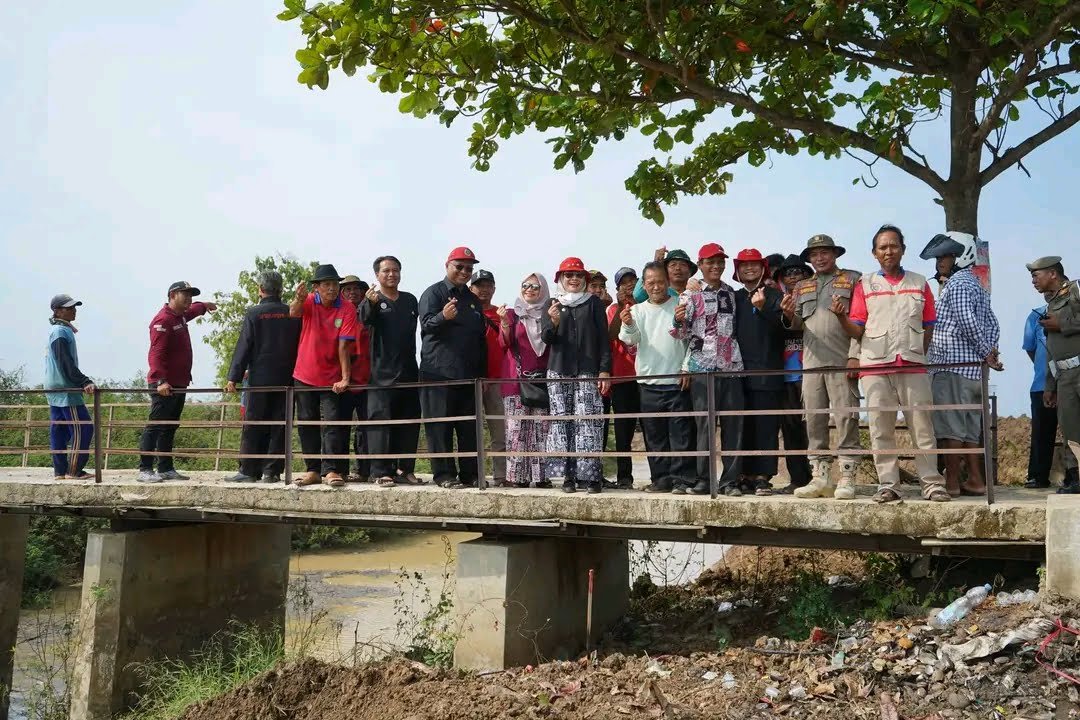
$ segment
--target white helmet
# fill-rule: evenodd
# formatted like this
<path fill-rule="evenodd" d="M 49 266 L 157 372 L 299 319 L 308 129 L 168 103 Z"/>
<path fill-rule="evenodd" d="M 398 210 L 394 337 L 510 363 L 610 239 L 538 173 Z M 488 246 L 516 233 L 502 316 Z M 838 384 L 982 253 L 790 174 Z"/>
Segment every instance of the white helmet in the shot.
<path fill-rule="evenodd" d="M 971 234 L 958 231 L 949 231 L 942 234 L 935 235 L 919 255 L 923 259 L 929 259 L 953 255 L 955 259 L 953 267 L 954 271 L 964 269 L 973 266 L 976 262 L 978 238 Z"/>

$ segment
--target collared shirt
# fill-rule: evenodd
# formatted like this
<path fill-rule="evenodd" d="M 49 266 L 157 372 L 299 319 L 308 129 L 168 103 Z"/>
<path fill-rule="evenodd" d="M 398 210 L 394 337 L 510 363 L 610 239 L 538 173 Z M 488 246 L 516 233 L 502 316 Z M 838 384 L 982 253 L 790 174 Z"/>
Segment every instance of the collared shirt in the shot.
<path fill-rule="evenodd" d="M 280 297 L 263 297 L 258 304 L 247 309 L 241 326 L 227 378 L 234 383 L 244 381 L 251 386 L 280 386 L 290 384 L 296 361 L 298 344 L 302 328 L 302 319 L 290 317 L 288 305 L 281 301 Z"/>
<path fill-rule="evenodd" d="M 79 388 L 84 387 L 92 382 L 78 367 L 78 356 L 75 339 L 75 328 L 65 321 L 52 317 L 48 346 L 46 352 L 45 389 L 62 388 Z M 46 393 L 48 405 L 56 407 L 74 407 L 85 404 L 82 392 L 58 393 Z"/>
<path fill-rule="evenodd" d="M 332 304 L 324 304 L 316 291 L 307 295 L 303 303 L 302 325 L 296 362 L 293 374 L 295 379 L 308 385 L 323 387 L 330 386 L 342 379 L 341 365 L 338 354 L 339 341 L 354 341 L 357 336 L 356 322 L 357 312 L 353 304 L 339 295 Z"/>
<path fill-rule="evenodd" d="M 996 348 L 1000 338 L 999 323 L 991 308 L 990 297 L 969 267 L 952 275 L 942 289 L 937 304 L 937 321 L 927 356 L 928 364 L 940 364 L 966 362 L 981 362 Z M 931 372 L 954 372 L 975 381 L 981 379 L 981 368 L 977 365 L 947 370 L 932 370 Z"/>
<path fill-rule="evenodd" d="M 1026 320 L 1023 341 L 1023 349 L 1029 353 L 1033 353 L 1034 357 L 1033 361 L 1034 365 L 1033 381 L 1030 388 L 1031 393 L 1040 393 L 1044 391 L 1046 383 L 1047 362 L 1046 332 L 1038 320 L 1047 313 L 1047 304 L 1040 308 L 1033 309 Z"/>
<path fill-rule="evenodd" d="M 399 382 L 404 383 L 418 381 L 418 371 L 416 353 L 416 333 L 418 317 L 418 301 L 411 293 L 400 291 L 396 300 L 391 300 L 381 293 L 375 306 L 366 300 L 360 303 L 360 319 L 370 331 L 371 375 L 369 384 L 385 387 Z"/>
<path fill-rule="evenodd" d="M 149 371 L 147 377 L 147 383 L 155 383 L 166 382 L 173 387 L 187 387 L 191 382 L 192 349 L 187 322 L 206 313 L 206 304 L 199 302 L 193 302 L 184 314 L 177 314 L 166 303 L 154 317 L 149 325 L 150 346 L 148 354 Z"/>
<path fill-rule="evenodd" d="M 802 335 L 802 363 L 805 368 L 844 367 L 849 359 L 859 357 L 859 343 L 848 336 L 838 318 L 830 309 L 833 296 L 838 297 L 845 308 L 849 310 L 854 288 L 862 275 L 855 271 L 837 268 L 831 273 L 819 273 L 796 284 L 793 291 L 797 305 L 796 312 L 801 321 Z"/>
<path fill-rule="evenodd" d="M 487 355 L 486 332 L 487 325 L 480 300 L 465 286 L 457 287 L 446 278 L 428 287 L 421 296 L 418 308 L 422 338 L 420 372 L 425 375 L 449 380 L 472 379 L 485 375 Z M 456 300 L 456 316 L 449 320 L 444 317 L 442 310 L 452 297 Z"/>
<path fill-rule="evenodd" d="M 856 286 L 852 295 L 851 306 L 849 318 L 852 323 L 859 325 L 866 325 L 868 317 L 864 282 L 860 281 Z M 862 364 L 864 368 L 869 367 L 880 368 L 879 372 L 871 371 L 860 372 L 860 377 L 875 374 L 880 374 L 891 368 L 905 368 L 895 372 L 910 373 L 926 372 L 922 364 L 909 362 L 897 355 L 894 361 L 885 363 L 877 363 L 872 365 Z M 936 313 L 934 297 L 928 283 L 923 282 L 922 293 L 922 324 L 924 328 L 934 327 L 936 321 Z M 883 270 L 878 270 L 875 274 L 885 279 L 890 285 L 895 286 L 901 283 L 905 276 L 905 270 L 901 267 L 898 274 L 894 276 L 887 275 Z"/>
<path fill-rule="evenodd" d="M 672 337 L 689 340 L 689 344 L 683 369 L 689 372 L 736 371 L 744 369 L 741 351 L 735 337 L 735 291 L 722 280 L 718 288 L 705 287 L 700 291 L 684 295 L 687 309 L 685 321 L 671 329 Z"/>

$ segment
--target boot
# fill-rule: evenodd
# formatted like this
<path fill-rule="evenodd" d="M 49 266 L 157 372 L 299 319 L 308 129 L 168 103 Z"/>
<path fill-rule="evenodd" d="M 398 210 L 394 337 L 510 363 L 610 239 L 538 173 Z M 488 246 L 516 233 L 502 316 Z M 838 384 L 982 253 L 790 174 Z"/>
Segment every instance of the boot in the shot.
<path fill-rule="evenodd" d="M 810 498 L 831 497 L 834 493 L 830 472 L 831 468 L 831 459 L 817 459 L 811 461 L 812 477 L 810 483 L 803 487 L 795 489 L 794 495 L 799 498 L 806 499 Z"/>
<path fill-rule="evenodd" d="M 1080 494 L 1080 469 L 1074 467 L 1066 469 L 1062 487 L 1057 490 L 1057 494 Z"/>
<path fill-rule="evenodd" d="M 847 500 L 854 499 L 855 495 L 855 489 L 856 463 L 850 459 L 840 459 L 841 478 L 834 492 L 834 498 L 840 500 Z"/>

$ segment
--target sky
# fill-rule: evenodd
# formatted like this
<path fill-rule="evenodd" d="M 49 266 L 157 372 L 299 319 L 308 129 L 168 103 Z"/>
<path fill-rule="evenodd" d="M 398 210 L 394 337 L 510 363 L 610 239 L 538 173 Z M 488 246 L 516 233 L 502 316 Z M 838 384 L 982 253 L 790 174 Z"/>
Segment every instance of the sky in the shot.
<path fill-rule="evenodd" d="M 863 167 L 854 161 L 782 156 L 757 169 L 740 163 L 727 196 L 687 199 L 668 209 L 663 228 L 642 218 L 622 182 L 653 149 L 640 138 L 600 145 L 582 174 L 553 170 L 551 151 L 536 132 L 505 140 L 488 173 L 472 171 L 466 152 L 467 122 L 448 130 L 431 117 L 423 121 L 396 112 L 398 97 L 381 93 L 363 76 L 332 75 L 328 92 L 296 84 L 298 27 L 275 19 L 279 5 L 253 0 L 91 4 L 48 0 L 5 9 L 6 31 L 0 35 L 0 131 L 8 139 L 0 169 L 0 305 L 4 308 L 0 369 L 22 368 L 29 384 L 42 381 L 50 296 L 65 291 L 84 301 L 77 323 L 80 366 L 94 379 L 127 379 L 145 372 L 149 321 L 163 303 L 171 282 L 185 279 L 205 291 L 229 290 L 256 255 L 283 253 L 334 264 L 339 272 L 371 280 L 373 257 L 390 252 L 403 260 L 402 288 L 418 293 L 441 277 L 448 249 L 467 244 L 497 279 L 496 302 L 511 302 L 520 279 L 537 270 L 551 277 L 561 259 L 572 254 L 611 276 L 620 265 L 641 266 L 657 247 L 684 248 L 692 255 L 705 242 L 719 242 L 730 254 L 747 247 L 786 254 L 799 251 L 811 235 L 825 232 L 850 249 L 841 265 L 862 271 L 878 268 L 869 251 L 872 234 L 884 221 L 901 225 L 909 241 L 907 268 L 930 275 L 933 267 L 916 256 L 927 240 L 943 228 L 944 217 L 928 187 L 890 167 L 880 168 L 877 189 L 851 186 Z M 1002 325 L 1001 352 L 1007 371 L 992 378 L 1004 414 L 1027 413 L 1031 364 L 1020 348 L 1025 317 L 1039 302 L 1023 264 L 1040 255 L 1060 254 L 1077 275 L 1080 207 L 1075 198 L 1075 163 L 1080 154 L 1080 130 L 1074 129 L 1024 160 L 1033 177 L 1011 170 L 983 190 L 979 234 L 991 243 L 993 305 Z M 209 386 L 214 378 L 214 354 L 201 340 L 208 326 L 195 324 L 194 385 Z"/>

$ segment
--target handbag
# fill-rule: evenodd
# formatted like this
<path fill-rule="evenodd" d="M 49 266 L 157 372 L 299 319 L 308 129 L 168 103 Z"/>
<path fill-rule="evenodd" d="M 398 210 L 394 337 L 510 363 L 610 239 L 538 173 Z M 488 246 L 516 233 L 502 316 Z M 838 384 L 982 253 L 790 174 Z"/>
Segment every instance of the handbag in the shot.
<path fill-rule="evenodd" d="M 524 407 L 540 409 L 545 411 L 549 410 L 549 397 L 547 383 L 543 382 L 527 382 L 523 380 L 518 383 L 521 402 Z M 518 378 L 541 379 L 547 375 L 544 371 L 535 371 L 523 372 L 520 353 L 517 341 L 516 329 L 511 336 L 514 359 L 515 359 Z M 516 318 L 514 322 L 519 322 Z"/>

